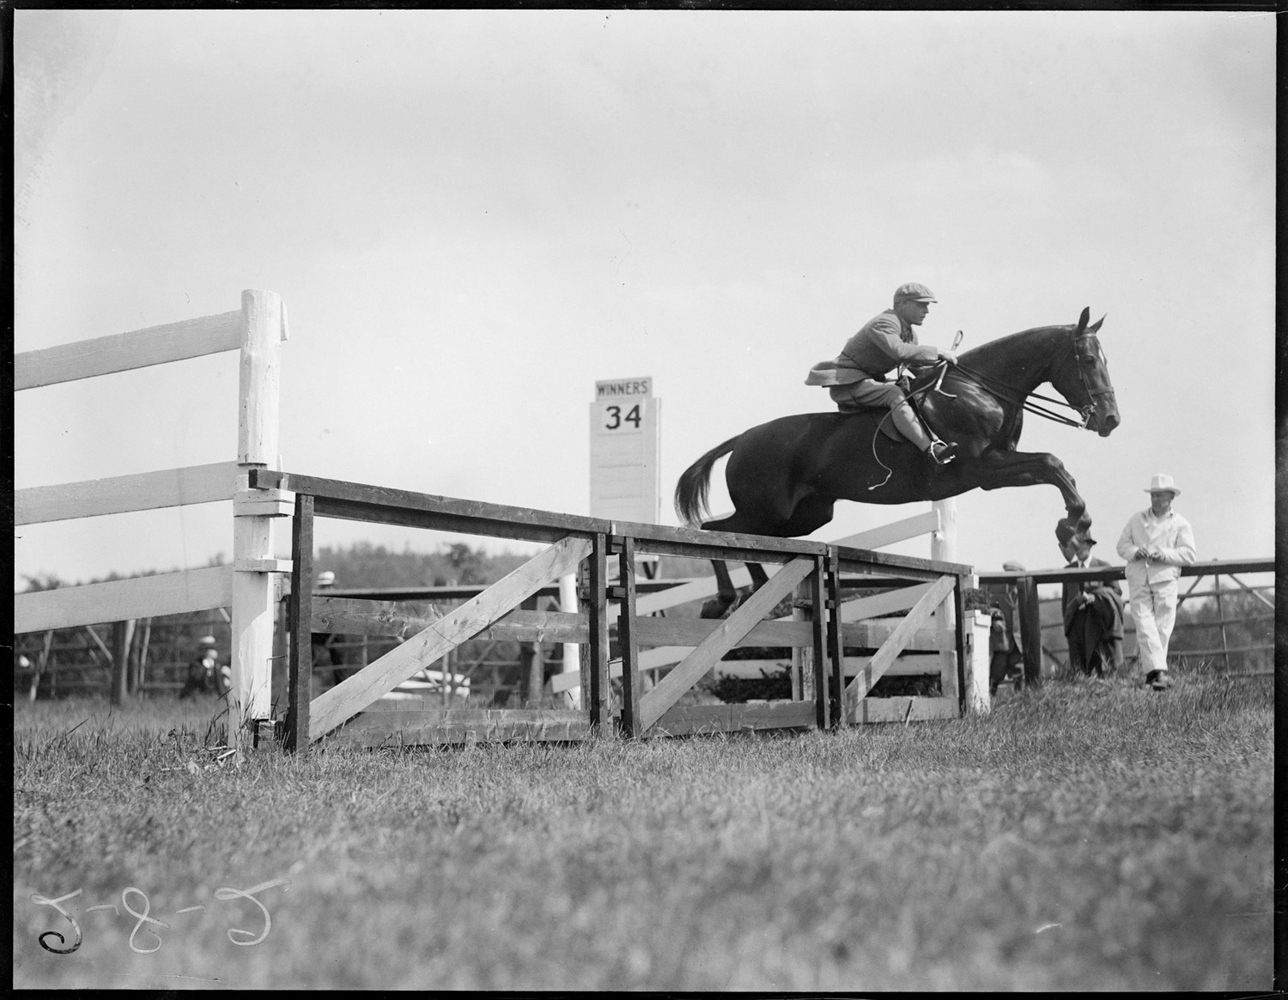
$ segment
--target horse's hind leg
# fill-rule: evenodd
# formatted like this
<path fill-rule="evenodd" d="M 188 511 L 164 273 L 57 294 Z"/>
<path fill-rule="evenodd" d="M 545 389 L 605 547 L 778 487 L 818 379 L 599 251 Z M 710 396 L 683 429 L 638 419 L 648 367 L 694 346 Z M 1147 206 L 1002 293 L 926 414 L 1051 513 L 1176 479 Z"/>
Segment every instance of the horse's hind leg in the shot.
<path fill-rule="evenodd" d="M 717 592 L 715 596 L 704 602 L 699 616 L 705 619 L 722 618 L 730 610 L 737 600 L 737 592 L 732 583 L 726 561 L 721 560 L 711 560 L 717 583 Z"/>

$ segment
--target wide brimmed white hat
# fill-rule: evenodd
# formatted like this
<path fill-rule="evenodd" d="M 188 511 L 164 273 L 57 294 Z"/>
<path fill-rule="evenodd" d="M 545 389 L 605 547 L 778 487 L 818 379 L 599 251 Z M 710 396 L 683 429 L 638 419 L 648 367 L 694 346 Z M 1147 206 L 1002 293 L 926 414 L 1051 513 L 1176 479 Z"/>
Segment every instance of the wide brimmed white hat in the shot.
<path fill-rule="evenodd" d="M 1176 495 L 1180 495 L 1181 491 L 1175 484 L 1172 476 L 1162 473 L 1154 475 L 1151 480 L 1150 485 L 1146 492 L 1169 491 Z"/>

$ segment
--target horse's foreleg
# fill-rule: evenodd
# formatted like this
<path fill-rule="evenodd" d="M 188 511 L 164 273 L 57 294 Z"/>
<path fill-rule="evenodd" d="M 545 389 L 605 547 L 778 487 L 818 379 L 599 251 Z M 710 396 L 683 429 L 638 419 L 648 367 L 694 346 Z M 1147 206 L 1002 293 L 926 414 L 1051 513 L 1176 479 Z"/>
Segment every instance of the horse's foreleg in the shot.
<path fill-rule="evenodd" d="M 1068 522 L 1072 525 L 1085 528 L 1089 526 L 1090 520 L 1086 515 L 1086 503 L 1077 490 L 1075 481 L 1058 458 L 1050 453 L 985 453 L 979 464 L 979 487 L 984 490 L 1049 484 L 1060 490 L 1068 515 Z"/>

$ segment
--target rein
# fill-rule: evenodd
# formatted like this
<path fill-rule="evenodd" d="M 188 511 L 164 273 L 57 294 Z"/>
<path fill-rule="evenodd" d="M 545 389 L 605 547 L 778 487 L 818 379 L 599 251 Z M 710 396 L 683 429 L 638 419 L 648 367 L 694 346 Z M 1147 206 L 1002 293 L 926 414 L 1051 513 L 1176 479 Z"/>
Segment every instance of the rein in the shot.
<path fill-rule="evenodd" d="M 979 385 L 996 398 L 1009 402 L 1030 413 L 1061 424 L 1085 429 L 1093 406 L 1082 409 L 1064 400 L 1046 396 L 1033 392 L 1019 398 L 1015 395 L 1007 395 L 999 391 L 997 387 L 1018 395 L 1021 390 L 959 363 L 957 369 L 975 380 Z M 1079 413 L 1083 417 L 1080 421 L 1052 411 L 1035 403 L 1030 402 L 1030 398 L 1065 407 Z M 1093 401 L 1096 396 L 1109 394 L 1112 390 L 1094 390 L 1087 386 L 1085 377 L 1080 367 L 1079 376 L 1088 395 Z M 1070 349 L 1076 358 L 1076 343 Z"/>

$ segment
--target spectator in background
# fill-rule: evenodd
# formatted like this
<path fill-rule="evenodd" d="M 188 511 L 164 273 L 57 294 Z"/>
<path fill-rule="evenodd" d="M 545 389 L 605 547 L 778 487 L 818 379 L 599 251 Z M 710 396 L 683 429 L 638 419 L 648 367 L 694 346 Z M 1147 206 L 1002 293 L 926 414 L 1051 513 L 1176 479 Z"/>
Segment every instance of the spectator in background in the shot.
<path fill-rule="evenodd" d="M 1123 602 L 1117 583 L 1084 580 L 1064 582 L 1062 595 L 1063 625 L 1068 644 L 1070 669 L 1079 675 L 1105 676 L 1115 673 L 1123 664 Z M 1097 543 L 1087 533 L 1080 534 L 1062 520 L 1056 527 L 1057 540 L 1069 568 L 1108 567 L 1109 563 L 1091 556 L 1091 548 Z"/>
<path fill-rule="evenodd" d="M 1007 682 L 1015 683 L 1017 687 L 1022 683 L 1024 662 L 1022 638 L 1017 630 L 1017 614 L 1019 606 L 1018 586 L 1014 582 L 999 586 L 990 587 L 990 693 L 995 694 L 1000 683 Z M 1018 562 L 1007 561 L 1002 567 L 1006 572 L 1024 572 L 1024 567 Z"/>
<path fill-rule="evenodd" d="M 334 645 L 340 636 L 330 633 L 311 633 L 312 666 L 315 671 L 319 669 L 325 671 L 330 668 L 333 684 L 339 684 L 348 673 L 344 668 L 342 651 Z M 335 586 L 335 574 L 331 571 L 324 571 L 317 576 L 314 594 L 323 596 Z"/>
<path fill-rule="evenodd" d="M 1138 648 L 1146 684 L 1156 690 L 1166 690 L 1171 684 L 1167 661 L 1168 646 L 1175 620 L 1180 565 L 1194 563 L 1196 554 L 1192 528 L 1186 519 L 1170 508 L 1179 491 L 1170 475 L 1160 473 L 1153 476 L 1148 490 L 1151 501 L 1149 508 L 1132 515 L 1124 528 L 1117 545 L 1118 554 L 1125 560 L 1130 602 L 1136 629 Z"/>
<path fill-rule="evenodd" d="M 231 687 L 230 669 L 227 664 L 220 664 L 214 637 L 208 635 L 199 639 L 200 654 L 189 664 L 185 684 L 179 696 L 183 699 L 199 694 L 215 694 L 226 697 Z"/>

